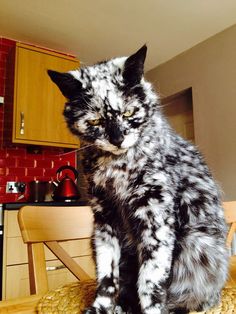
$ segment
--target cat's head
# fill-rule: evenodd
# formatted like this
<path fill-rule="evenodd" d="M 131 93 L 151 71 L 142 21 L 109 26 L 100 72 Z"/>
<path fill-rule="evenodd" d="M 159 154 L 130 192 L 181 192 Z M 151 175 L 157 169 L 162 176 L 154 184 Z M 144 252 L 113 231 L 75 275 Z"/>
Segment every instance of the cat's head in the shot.
<path fill-rule="evenodd" d="M 150 104 L 156 102 L 156 97 L 152 90 L 151 85 L 144 80 L 143 75 L 144 63 L 147 49 L 146 44 L 134 54 L 129 57 L 114 58 L 108 61 L 102 62 L 66 73 L 60 73 L 52 70 L 48 70 L 48 74 L 52 80 L 59 88 L 68 101 L 65 105 L 64 113 L 68 126 L 72 132 L 88 142 L 93 143 L 103 150 L 118 154 L 123 153 L 138 142 L 141 133 L 143 129 L 148 122 L 152 113 L 152 109 Z"/>

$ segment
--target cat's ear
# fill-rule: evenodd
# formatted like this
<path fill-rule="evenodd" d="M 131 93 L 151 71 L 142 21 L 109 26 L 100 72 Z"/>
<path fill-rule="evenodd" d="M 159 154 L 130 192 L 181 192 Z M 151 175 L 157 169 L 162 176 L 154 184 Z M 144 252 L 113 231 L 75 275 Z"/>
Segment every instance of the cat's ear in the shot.
<path fill-rule="evenodd" d="M 80 82 L 76 79 L 69 73 L 63 73 L 52 70 L 48 70 L 47 72 L 53 82 L 57 85 L 64 96 L 69 99 L 73 98 L 78 95 L 80 94 L 82 86 L 81 82 Z"/>
<path fill-rule="evenodd" d="M 124 66 L 123 75 L 123 77 L 125 81 L 129 85 L 133 85 L 139 84 L 144 72 L 144 63 L 146 56 L 147 50 L 147 46 L 145 45 L 142 47 L 135 53 L 126 59 Z"/>

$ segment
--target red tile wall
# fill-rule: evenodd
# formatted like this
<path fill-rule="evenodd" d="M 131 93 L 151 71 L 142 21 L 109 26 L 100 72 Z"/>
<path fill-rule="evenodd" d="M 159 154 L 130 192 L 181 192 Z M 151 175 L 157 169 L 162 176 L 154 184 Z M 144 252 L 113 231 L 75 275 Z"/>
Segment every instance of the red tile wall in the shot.
<path fill-rule="evenodd" d="M 76 153 L 73 151 L 64 153 L 64 149 L 47 147 L 49 148 L 43 147 L 42 148 L 39 154 L 29 152 L 25 146 L 21 145 L 13 145 L 9 140 L 7 134 L 11 133 L 11 121 L 4 121 L 4 110 L 6 111 L 13 106 L 10 105 L 13 100 L 13 86 L 14 82 L 13 77 L 14 61 L 12 51 L 14 50 L 16 42 L 12 40 L 0 37 L 0 95 L 5 98 L 4 104 L 0 104 L 0 203 L 13 202 L 17 200 L 20 194 L 12 194 L 6 193 L 6 181 L 19 181 L 28 182 L 34 180 L 43 180 L 45 181 L 54 180 L 56 171 L 60 166 L 66 164 L 76 166 Z"/>

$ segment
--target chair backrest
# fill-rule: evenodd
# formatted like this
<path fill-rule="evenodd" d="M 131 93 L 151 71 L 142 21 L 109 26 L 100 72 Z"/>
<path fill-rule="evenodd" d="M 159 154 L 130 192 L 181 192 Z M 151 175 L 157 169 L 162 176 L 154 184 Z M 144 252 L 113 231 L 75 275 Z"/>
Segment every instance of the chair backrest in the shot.
<path fill-rule="evenodd" d="M 224 202 L 223 204 L 226 221 L 229 225 L 229 229 L 227 237 L 226 242 L 229 248 L 231 248 L 234 237 L 236 230 L 236 201 L 231 201 L 229 202 Z M 235 251 L 234 251 L 230 258 L 229 269 L 229 273 L 228 280 L 226 284 L 226 287 L 236 287 L 236 258 Z"/>
<path fill-rule="evenodd" d="M 227 202 L 223 202 L 223 205 L 226 222 L 229 224 L 229 231 L 227 237 L 227 245 L 230 246 L 231 246 L 236 230 L 236 201 L 231 201 Z"/>
<path fill-rule="evenodd" d="M 85 280 L 91 278 L 69 255 L 59 244 L 62 241 L 91 238 L 93 227 L 93 215 L 90 207 L 88 206 L 33 206 L 24 206 L 19 211 L 18 220 L 22 235 L 23 241 L 27 243 L 28 251 L 30 286 L 30 294 L 42 294 L 48 291 L 48 281 L 47 277 L 45 256 L 44 249 L 44 243 L 69 270 L 80 280 Z"/>

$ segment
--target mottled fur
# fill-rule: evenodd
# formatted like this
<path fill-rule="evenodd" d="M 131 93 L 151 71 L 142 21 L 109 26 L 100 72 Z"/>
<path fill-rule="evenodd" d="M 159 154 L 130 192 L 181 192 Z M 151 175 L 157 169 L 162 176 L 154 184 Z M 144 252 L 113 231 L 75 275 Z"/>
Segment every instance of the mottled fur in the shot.
<path fill-rule="evenodd" d="M 146 54 L 146 45 L 130 57 L 117 58 L 63 74 L 53 71 L 49 71 L 50 76 L 68 100 L 65 106 L 64 114 L 71 131 L 86 141 L 95 145 L 87 149 L 84 161 L 85 170 L 89 178 L 89 189 L 92 197 L 91 204 L 95 217 L 93 243 L 95 251 L 98 285 L 96 298 L 92 306 L 84 313 L 143 313 L 147 314 L 170 313 L 186 313 L 192 310 L 204 310 L 218 303 L 221 291 L 227 276 L 228 253 L 225 244 L 226 228 L 218 189 L 202 157 L 194 146 L 177 135 L 170 127 L 161 112 L 159 96 L 153 91 L 151 84 L 145 81 L 143 74 L 143 66 Z"/>

